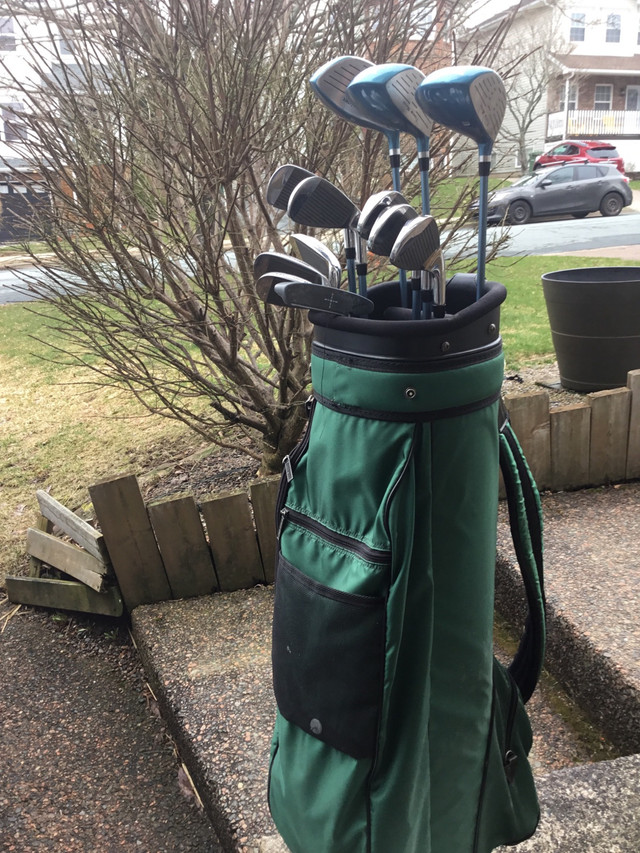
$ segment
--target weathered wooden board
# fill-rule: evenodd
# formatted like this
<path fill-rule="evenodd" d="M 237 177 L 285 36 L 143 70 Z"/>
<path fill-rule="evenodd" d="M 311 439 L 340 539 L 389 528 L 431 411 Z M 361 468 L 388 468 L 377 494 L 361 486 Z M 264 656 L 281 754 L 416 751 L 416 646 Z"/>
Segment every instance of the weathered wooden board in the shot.
<path fill-rule="evenodd" d="M 633 479 L 640 478 L 640 369 L 628 372 L 627 385 L 631 392 L 630 414 L 629 421 L 629 433 L 627 453 L 626 479 Z"/>
<path fill-rule="evenodd" d="M 274 581 L 275 571 L 276 547 L 276 534 L 275 507 L 280 477 L 271 477 L 266 479 L 255 481 L 250 486 L 250 495 L 260 552 L 266 581 L 270 583 Z"/>
<path fill-rule="evenodd" d="M 34 556 L 30 555 L 29 558 L 29 577 L 40 577 L 42 569 L 42 561 Z M 36 529 L 49 533 L 50 533 L 53 526 L 51 521 L 42 515 L 40 515 L 35 525 Z"/>
<path fill-rule="evenodd" d="M 551 457 L 551 488 L 556 490 L 573 489 L 589 484 L 590 438 L 591 410 L 589 404 L 579 403 L 555 408 L 550 411 Z"/>
<path fill-rule="evenodd" d="M 189 495 L 152 504 L 147 507 L 152 525 L 161 553 L 173 597 L 177 599 L 209 594 L 217 590 L 217 581 L 211 555 L 194 498 Z"/>
<path fill-rule="evenodd" d="M 100 527 L 103 533 L 112 564 L 126 607 L 129 611 L 138 605 L 171 599 L 171 590 L 161 557 L 135 475 L 127 475 L 101 482 L 88 487 Z"/>
<path fill-rule="evenodd" d="M 117 587 L 109 587 L 105 592 L 99 593 L 80 582 L 26 577 L 6 577 L 6 590 L 10 601 L 21 604 L 65 610 L 79 611 L 115 617 L 121 616 L 123 612 L 123 602 Z"/>
<path fill-rule="evenodd" d="M 68 536 L 97 559 L 105 562 L 109 562 L 109 557 L 102 533 L 97 530 L 43 490 L 38 490 L 36 494 L 42 515 L 55 524 Z"/>
<path fill-rule="evenodd" d="M 538 391 L 520 395 L 514 394 L 506 394 L 504 399 L 513 429 L 522 448 L 536 482 L 539 488 L 546 488 L 550 485 L 551 473 L 551 453 L 550 430 L 549 396 L 546 391 Z"/>
<path fill-rule="evenodd" d="M 631 391 L 627 388 L 617 388 L 588 394 L 591 407 L 590 480 L 593 485 L 624 480 L 626 475 L 627 450 Z"/>
<path fill-rule="evenodd" d="M 90 587 L 100 593 L 105 587 L 106 564 L 74 545 L 63 541 L 43 531 L 30 527 L 27 532 L 27 550 L 29 554 L 43 562 L 58 569 Z"/>
<path fill-rule="evenodd" d="M 239 491 L 201 502 L 200 509 L 205 522 L 221 591 L 230 591 L 247 588 L 259 583 L 264 583 L 265 579 L 247 493 Z"/>

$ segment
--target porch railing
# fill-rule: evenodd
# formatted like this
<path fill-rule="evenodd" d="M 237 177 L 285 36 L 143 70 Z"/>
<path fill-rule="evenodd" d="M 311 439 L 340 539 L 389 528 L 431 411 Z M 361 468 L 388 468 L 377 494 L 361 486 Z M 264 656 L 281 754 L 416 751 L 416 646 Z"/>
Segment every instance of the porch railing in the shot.
<path fill-rule="evenodd" d="M 566 136 L 572 137 L 601 137 L 640 136 L 640 111 L 612 111 L 578 110 L 569 112 L 566 118 L 567 126 L 565 131 L 565 112 L 550 113 L 548 117 L 547 130 L 547 139 L 562 138 Z"/>

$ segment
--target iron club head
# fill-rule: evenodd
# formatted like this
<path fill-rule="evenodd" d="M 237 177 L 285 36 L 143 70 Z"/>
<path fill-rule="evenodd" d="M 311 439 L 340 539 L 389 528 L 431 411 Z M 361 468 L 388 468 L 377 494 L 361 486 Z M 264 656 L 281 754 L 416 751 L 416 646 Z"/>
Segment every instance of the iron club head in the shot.
<path fill-rule="evenodd" d="M 300 257 L 303 261 L 312 266 L 328 279 L 329 286 L 339 287 L 342 271 L 341 264 L 337 257 L 331 250 L 315 237 L 309 235 L 294 233 L 289 236 L 293 242 Z"/>
<path fill-rule="evenodd" d="M 261 275 L 256 282 L 256 289 L 259 296 L 265 303 L 283 307 L 287 305 L 281 298 L 275 289 L 276 285 L 293 281 L 300 281 L 301 277 L 295 274 L 280 272 L 269 272 Z M 312 287 L 320 287 L 319 285 L 308 282 Z"/>
<path fill-rule="evenodd" d="M 363 207 L 358 220 L 357 227 L 358 232 L 364 239 L 368 238 L 372 227 L 379 216 L 390 207 L 399 204 L 407 204 L 405 197 L 399 192 L 392 190 L 385 190 L 374 194 L 367 200 Z"/>
<path fill-rule="evenodd" d="M 306 169 L 292 164 L 286 164 L 276 169 L 270 179 L 267 187 L 266 198 L 269 204 L 278 209 L 286 211 L 291 193 L 299 183 L 307 178 L 312 177 L 313 173 Z"/>
<path fill-rule="evenodd" d="M 307 279 L 313 283 L 324 285 L 328 284 L 327 278 L 320 273 L 317 268 L 300 259 L 287 254 L 275 252 L 265 252 L 259 254 L 254 261 L 254 277 L 256 281 L 263 275 L 267 273 L 284 273 Z"/>
<path fill-rule="evenodd" d="M 319 176 L 312 176 L 299 183 L 291 193 L 287 209 L 288 216 L 296 223 L 312 227 L 323 228 L 334 228 L 351 229 L 355 227 L 360 211 L 350 198 L 329 181 Z"/>
<path fill-rule="evenodd" d="M 405 203 L 391 206 L 378 217 L 370 231 L 368 242 L 368 249 L 375 254 L 389 256 L 396 239 L 405 224 L 419 215 L 411 205 Z"/>

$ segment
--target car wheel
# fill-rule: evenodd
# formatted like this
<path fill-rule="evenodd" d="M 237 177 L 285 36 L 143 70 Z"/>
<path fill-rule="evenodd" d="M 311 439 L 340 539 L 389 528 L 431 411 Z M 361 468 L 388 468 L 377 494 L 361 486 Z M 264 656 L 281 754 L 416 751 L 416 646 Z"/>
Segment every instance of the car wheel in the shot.
<path fill-rule="evenodd" d="M 588 212 L 581 212 L 577 213 L 573 213 L 571 214 L 574 218 L 579 219 L 585 218 L 588 214 Z"/>
<path fill-rule="evenodd" d="M 526 224 L 530 219 L 532 214 L 532 210 L 529 204 L 525 201 L 519 200 L 510 204 L 508 214 L 509 221 L 513 224 Z"/>
<path fill-rule="evenodd" d="M 599 210 L 602 216 L 617 216 L 623 208 L 623 200 L 616 192 L 610 192 L 605 195 L 601 202 Z"/>

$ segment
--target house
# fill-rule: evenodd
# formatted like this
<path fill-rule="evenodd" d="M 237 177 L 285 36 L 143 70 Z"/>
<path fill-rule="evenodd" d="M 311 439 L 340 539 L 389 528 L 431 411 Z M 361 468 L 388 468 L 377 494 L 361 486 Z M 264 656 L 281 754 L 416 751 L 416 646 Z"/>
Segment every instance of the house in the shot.
<path fill-rule="evenodd" d="M 511 167 L 526 166 L 533 153 L 548 149 L 562 139 L 601 139 L 613 144 L 624 159 L 627 171 L 640 171 L 640 5 L 637 0 L 614 0 L 614 6 L 603 5 L 602 0 L 523 0 L 520 4 L 490 18 L 479 25 L 474 34 L 473 39 L 487 39 L 509 15 L 513 21 L 504 41 L 502 53 L 508 66 L 510 56 L 514 66 L 506 76 L 509 94 L 509 104 L 497 150 Z M 523 56 L 529 50 L 530 55 L 518 62 L 517 55 Z"/>

